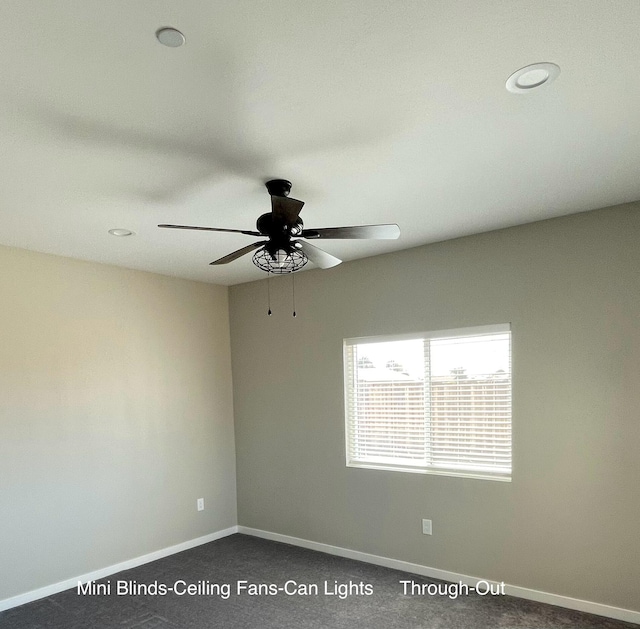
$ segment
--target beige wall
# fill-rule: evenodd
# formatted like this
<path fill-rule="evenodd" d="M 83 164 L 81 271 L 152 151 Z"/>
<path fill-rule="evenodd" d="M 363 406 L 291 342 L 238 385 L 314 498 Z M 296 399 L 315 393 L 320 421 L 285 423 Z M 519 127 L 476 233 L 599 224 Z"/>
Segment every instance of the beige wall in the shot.
<path fill-rule="evenodd" d="M 512 228 L 341 265 L 332 270 L 304 272 L 296 277 L 297 319 L 291 317 L 290 277 L 272 280 L 271 301 L 274 316 L 266 317 L 266 283 L 258 282 L 230 288 L 230 303 L 240 524 L 438 568 L 640 611 L 640 205 L 630 205 Z M 509 483 L 344 467 L 342 339 L 350 337 L 445 329 L 504 322 L 513 324 L 513 482 Z M 433 519 L 433 537 L 421 535 L 420 519 Z"/>
<path fill-rule="evenodd" d="M 0 599 L 64 580 L 228 527 L 236 524 L 235 472 L 227 288 L 0 247 Z M 196 512 L 196 498 L 205 497 L 206 511 Z"/>

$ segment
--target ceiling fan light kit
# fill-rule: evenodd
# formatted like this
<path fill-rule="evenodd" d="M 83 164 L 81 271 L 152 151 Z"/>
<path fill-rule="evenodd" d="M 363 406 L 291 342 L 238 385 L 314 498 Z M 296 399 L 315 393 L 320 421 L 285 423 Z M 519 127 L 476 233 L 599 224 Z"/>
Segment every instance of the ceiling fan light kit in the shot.
<path fill-rule="evenodd" d="M 269 273 L 278 274 L 288 274 L 299 270 L 305 266 L 308 261 L 307 256 L 301 251 L 295 249 L 290 252 L 280 249 L 273 254 L 269 253 L 265 248 L 255 252 L 252 258 L 253 264 L 260 269 Z"/>
<path fill-rule="evenodd" d="M 255 242 L 210 263 L 212 265 L 226 264 L 254 251 L 252 259 L 255 266 L 268 273 L 281 275 L 295 272 L 301 269 L 310 261 L 318 267 L 324 269 L 340 264 L 340 259 L 307 242 L 306 239 L 398 239 L 400 232 L 398 225 L 392 224 L 306 229 L 299 215 L 305 203 L 289 197 L 292 183 L 284 179 L 274 179 L 264 183 L 271 198 L 272 211 L 259 216 L 256 225 L 257 231 L 168 224 L 161 224 L 157 226 L 163 228 L 236 233 L 266 238 L 266 240 Z"/>

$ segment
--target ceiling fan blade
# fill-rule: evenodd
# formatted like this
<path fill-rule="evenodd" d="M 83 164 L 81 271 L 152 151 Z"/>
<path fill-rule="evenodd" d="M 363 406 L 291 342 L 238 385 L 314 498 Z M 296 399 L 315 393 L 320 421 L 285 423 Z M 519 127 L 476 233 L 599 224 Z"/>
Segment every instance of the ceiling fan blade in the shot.
<path fill-rule="evenodd" d="M 214 261 L 209 264 L 212 265 L 219 265 L 226 264 L 233 261 L 262 246 L 268 242 L 266 241 L 258 241 L 233 252 Z"/>
<path fill-rule="evenodd" d="M 320 268 L 324 269 L 333 267 L 341 263 L 340 259 L 307 242 L 301 241 L 295 241 L 294 246 L 302 251 L 307 257 L 313 263 Z"/>
<path fill-rule="evenodd" d="M 209 231 L 220 232 L 239 233 L 252 236 L 262 236 L 261 232 L 254 231 L 217 228 L 194 226 L 177 225 L 169 224 L 159 224 L 158 227 L 161 228 L 179 229 L 188 230 Z"/>
<path fill-rule="evenodd" d="M 295 225 L 304 204 L 304 202 L 292 198 L 272 195 L 271 197 L 272 205 L 272 213 L 275 218 L 284 222 L 288 225 Z"/>
<path fill-rule="evenodd" d="M 331 239 L 397 239 L 401 233 L 398 224 L 384 224 L 382 225 L 371 225 L 344 227 L 309 229 L 303 230 L 301 236 L 308 239 L 322 238 Z"/>

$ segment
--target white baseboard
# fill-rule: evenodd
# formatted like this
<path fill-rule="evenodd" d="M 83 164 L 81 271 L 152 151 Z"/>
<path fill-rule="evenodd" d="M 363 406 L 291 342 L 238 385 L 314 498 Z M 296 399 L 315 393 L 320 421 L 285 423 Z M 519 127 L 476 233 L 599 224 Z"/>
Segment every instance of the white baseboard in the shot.
<path fill-rule="evenodd" d="M 116 573 L 142 565 L 227 536 L 238 532 L 238 527 L 235 526 L 162 549 L 116 564 L 91 572 L 5 599 L 0 600 L 0 611 L 28 603 L 77 586 L 79 582 L 85 583 L 89 581 L 98 580 Z"/>
<path fill-rule="evenodd" d="M 495 581 L 452 572 L 412 563 L 388 558 L 308 540 L 238 525 L 236 532 L 275 541 L 281 542 L 329 554 L 395 569 L 419 575 L 451 582 L 460 582 L 475 586 L 480 580 L 496 585 Z M 633 623 L 640 624 L 640 612 L 593 602 L 512 585 L 505 584 L 504 590 L 507 595 L 544 603 Z"/>
<path fill-rule="evenodd" d="M 338 556 L 451 582 L 460 582 L 475 586 L 480 580 L 493 584 L 497 582 L 489 580 L 362 552 L 244 526 L 235 526 L 216 532 L 88 573 L 15 596 L 0 601 L 0 612 L 77 586 L 78 582 L 84 583 L 103 578 L 236 533 L 240 533 L 289 544 Z M 640 612 L 511 585 L 505 584 L 505 593 L 512 596 L 553 605 L 633 623 L 640 624 Z"/>

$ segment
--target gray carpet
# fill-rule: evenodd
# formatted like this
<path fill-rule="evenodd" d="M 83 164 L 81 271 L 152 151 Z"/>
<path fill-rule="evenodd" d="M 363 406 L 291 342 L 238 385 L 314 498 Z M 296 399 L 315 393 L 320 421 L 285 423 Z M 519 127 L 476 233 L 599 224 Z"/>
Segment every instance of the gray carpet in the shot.
<path fill-rule="evenodd" d="M 446 586 L 444 582 L 413 576 L 402 572 L 243 535 L 234 535 L 112 576 L 96 583 L 111 584 L 111 595 L 78 595 L 76 588 L 0 613 L 0 628 L 5 629 L 202 629 L 209 628 L 232 629 L 419 629 L 636 629 L 640 626 L 506 596 L 481 596 L 471 593 L 454 599 L 445 594 L 405 595 L 400 581 L 407 580 L 434 588 Z M 130 595 L 131 585 L 147 587 L 155 583 L 172 587 L 179 579 L 191 584 L 205 583 L 213 594 Z M 294 581 L 311 592 L 289 595 L 281 590 L 275 594 L 251 595 L 250 584 L 274 584 L 274 588 L 283 587 L 287 581 Z M 116 589 L 119 581 L 122 593 L 126 584 L 127 592 L 117 596 Z M 235 590 L 246 581 L 246 588 L 239 594 Z M 225 588 L 226 583 L 231 588 L 227 599 Z M 319 594 L 312 593 L 315 584 Z M 179 583 L 178 591 L 186 587 Z"/>

